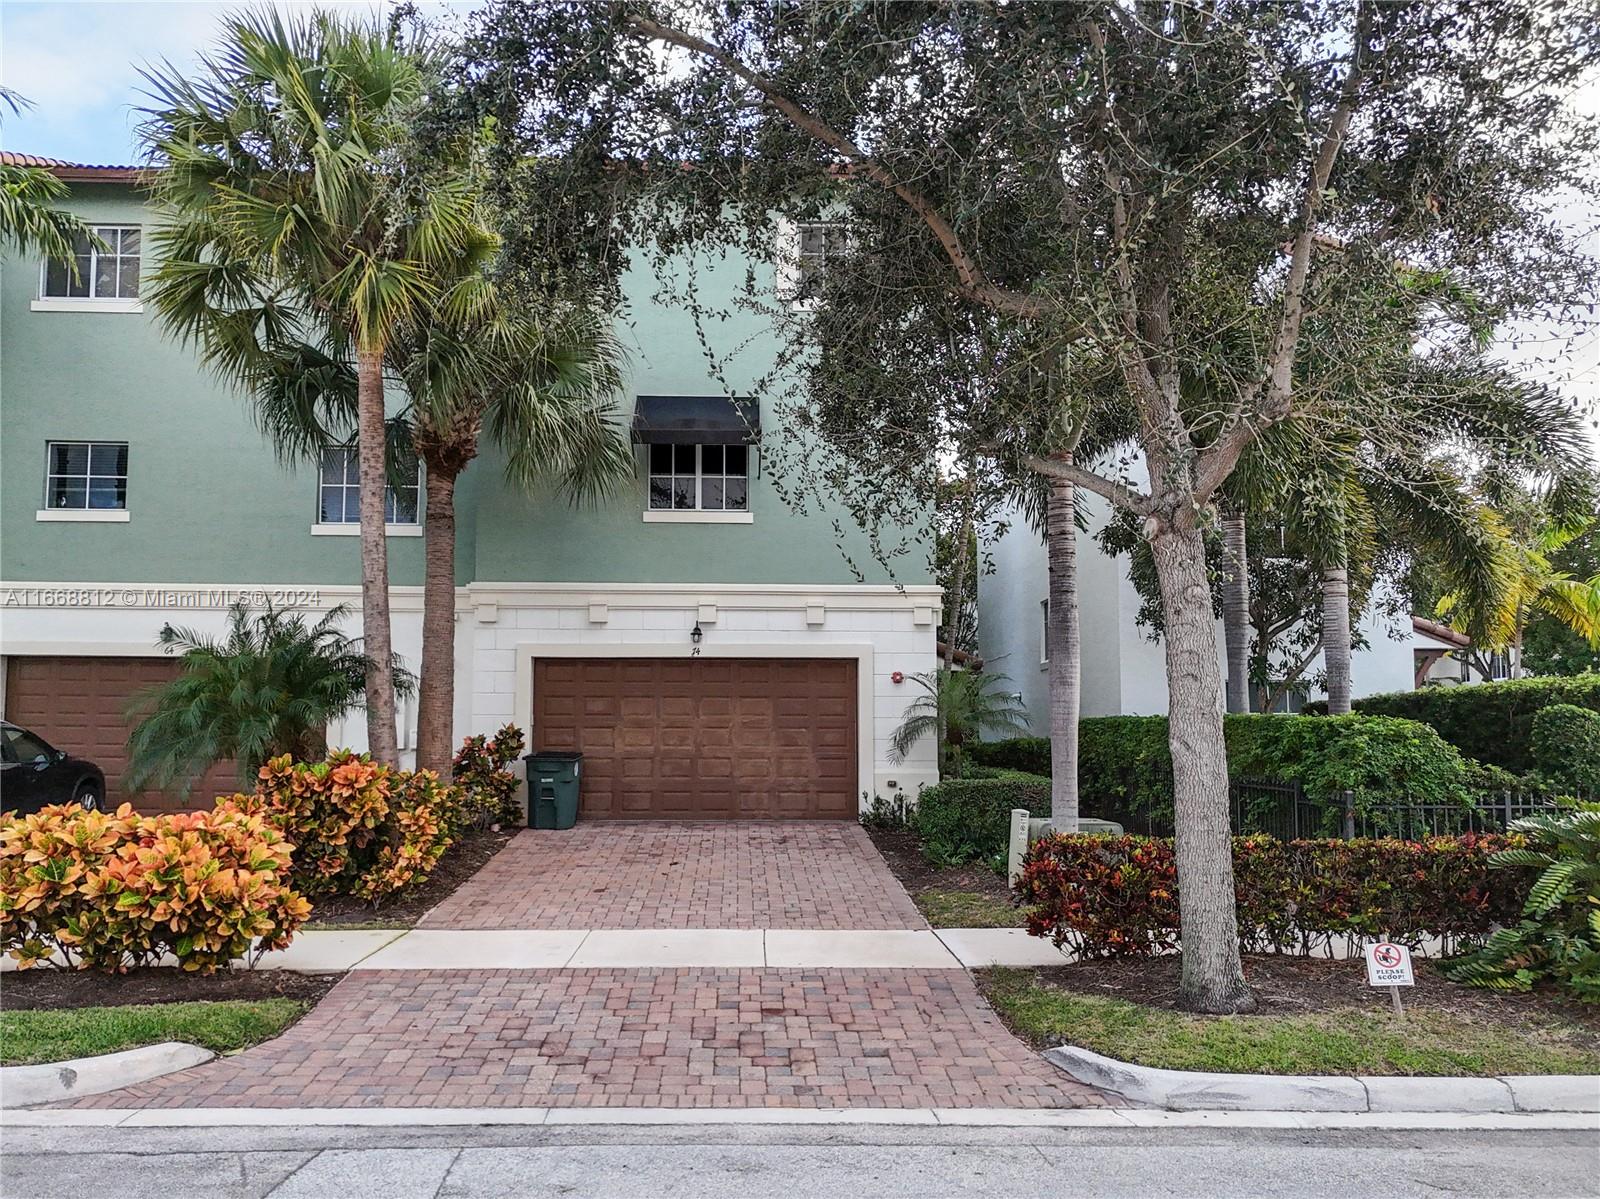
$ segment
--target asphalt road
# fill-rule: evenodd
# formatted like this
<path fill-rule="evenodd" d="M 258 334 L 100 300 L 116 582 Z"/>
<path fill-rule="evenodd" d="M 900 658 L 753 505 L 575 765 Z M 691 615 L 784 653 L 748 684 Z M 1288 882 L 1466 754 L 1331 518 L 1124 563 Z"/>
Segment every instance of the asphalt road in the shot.
<path fill-rule="evenodd" d="M 691 1128 L 389 1128 L 5 1129 L 0 1147 L 0 1194 L 9 1199 L 75 1199 L 102 1194 L 131 1199 L 463 1199 L 595 1196 L 604 1199 L 666 1199 L 679 1196 L 738 1199 L 902 1199 L 914 1196 L 982 1196 L 987 1199 L 1191 1196 L 1351 1197 L 1474 1196 L 1589 1199 L 1600 1194 L 1600 1135 L 1591 1132 L 1308 1132 L 1190 1129 L 775 1128 Z"/>

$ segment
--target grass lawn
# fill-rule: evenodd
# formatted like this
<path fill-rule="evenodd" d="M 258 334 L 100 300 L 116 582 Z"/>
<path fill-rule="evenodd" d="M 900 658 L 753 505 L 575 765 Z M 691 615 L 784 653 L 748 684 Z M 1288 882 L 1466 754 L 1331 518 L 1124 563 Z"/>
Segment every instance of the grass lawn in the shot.
<path fill-rule="evenodd" d="M 984 972 L 980 981 L 991 1003 L 1015 1032 L 1037 1046 L 1071 1043 L 1123 1061 L 1161 1068 L 1265 1074 L 1488 1075 L 1600 1072 L 1600 1056 L 1580 1033 L 1555 1021 L 1531 1023 L 1513 1017 L 1500 1022 L 1440 1008 L 1418 1007 L 1399 1018 L 1382 1009 L 1332 1008 L 1274 1015 L 1202 1017 L 1103 995 L 1086 994 L 1041 982 L 1032 971 L 999 968 Z"/>
<path fill-rule="evenodd" d="M 930 888 L 911 893 L 913 900 L 925 918 L 934 928 L 988 928 L 1021 927 L 1024 922 L 1023 911 L 1017 908 L 1005 897 L 983 892 Z"/>
<path fill-rule="evenodd" d="M 0 1062 L 11 1065 L 51 1062 L 118 1051 L 170 1040 L 188 1042 L 219 1052 L 235 1051 L 274 1037 L 306 1011 L 308 1004 L 291 998 L 52 1009 L 0 1010 Z"/>

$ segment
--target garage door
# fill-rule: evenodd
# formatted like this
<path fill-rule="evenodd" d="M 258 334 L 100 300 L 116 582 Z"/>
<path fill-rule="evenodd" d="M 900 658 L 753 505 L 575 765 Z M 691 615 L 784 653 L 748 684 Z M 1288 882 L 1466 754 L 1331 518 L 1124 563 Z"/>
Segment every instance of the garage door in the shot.
<path fill-rule="evenodd" d="M 533 743 L 537 749 L 579 750 L 585 755 L 581 815 L 589 819 L 853 819 L 858 811 L 856 665 L 854 659 L 550 659 L 535 661 Z"/>
<path fill-rule="evenodd" d="M 44 656 L 11 656 L 6 659 L 5 718 L 33 731 L 58 748 L 94 762 L 105 773 L 110 807 L 129 801 L 142 810 L 168 810 L 187 807 L 210 807 L 215 796 L 238 789 L 232 763 L 214 767 L 195 784 L 188 797 L 155 794 L 131 795 L 120 784 L 127 763 L 128 707 L 144 689 L 175 678 L 179 664 L 175 658 Z"/>

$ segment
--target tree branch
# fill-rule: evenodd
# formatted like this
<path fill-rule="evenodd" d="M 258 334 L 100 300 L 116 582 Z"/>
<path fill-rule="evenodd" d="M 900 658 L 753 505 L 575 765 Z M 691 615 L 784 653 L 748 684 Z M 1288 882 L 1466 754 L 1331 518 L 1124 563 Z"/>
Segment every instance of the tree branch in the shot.
<path fill-rule="evenodd" d="M 1125 485 L 1106 478 L 1095 472 L 1057 458 L 1028 455 L 1022 460 L 1028 468 L 1049 478 L 1066 480 L 1138 515 L 1146 515 L 1151 509 L 1151 499 Z"/>
<path fill-rule="evenodd" d="M 897 179 L 893 172 L 845 136 L 789 98 L 770 81 L 710 41 L 657 22 L 640 14 L 628 17 L 630 30 L 644 39 L 667 42 L 714 61 L 726 71 L 752 87 L 798 129 L 847 158 L 868 177 L 900 198 L 918 217 L 938 241 L 955 272 L 960 296 L 998 312 L 1033 320 L 1047 314 L 1049 306 L 1031 295 L 993 284 L 975 260 L 948 219 L 927 196 Z"/>
<path fill-rule="evenodd" d="M 1261 379 L 1254 385 L 1248 399 L 1197 463 L 1197 498 L 1203 502 L 1225 481 L 1245 449 L 1263 429 L 1286 419 L 1293 410 L 1293 369 L 1305 307 L 1305 296 L 1312 252 L 1317 236 L 1317 220 L 1333 169 L 1352 118 L 1360 103 L 1360 89 L 1365 73 L 1364 49 L 1369 36 L 1372 16 L 1370 0 L 1361 0 L 1358 6 L 1350 70 L 1345 79 L 1302 196 L 1286 279 L 1281 314 Z"/>

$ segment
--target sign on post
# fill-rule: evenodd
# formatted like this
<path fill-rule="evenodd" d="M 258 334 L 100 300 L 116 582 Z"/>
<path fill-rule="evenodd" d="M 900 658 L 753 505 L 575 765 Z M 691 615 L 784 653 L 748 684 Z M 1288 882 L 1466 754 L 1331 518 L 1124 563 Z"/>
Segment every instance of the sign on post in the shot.
<path fill-rule="evenodd" d="M 1367 946 L 1365 951 L 1368 981 L 1371 987 L 1389 987 L 1396 1014 L 1403 1014 L 1398 987 L 1414 985 L 1414 974 L 1409 950 L 1404 946 L 1387 942 L 1379 942 Z"/>

